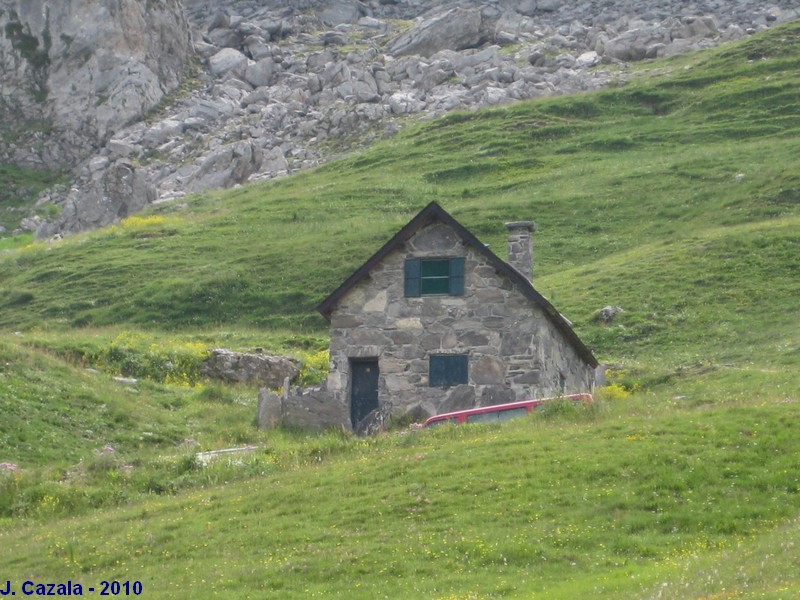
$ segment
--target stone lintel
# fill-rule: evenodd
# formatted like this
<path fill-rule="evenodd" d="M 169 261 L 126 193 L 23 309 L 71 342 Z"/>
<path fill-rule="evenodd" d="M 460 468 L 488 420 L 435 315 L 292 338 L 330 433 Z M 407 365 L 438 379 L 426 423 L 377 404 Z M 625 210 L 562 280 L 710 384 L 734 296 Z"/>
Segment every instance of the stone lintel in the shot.
<path fill-rule="evenodd" d="M 531 221 L 515 221 L 505 223 L 505 227 L 511 232 L 515 230 L 521 229 L 525 230 L 529 232 L 536 232 L 536 227 L 535 222 Z"/>

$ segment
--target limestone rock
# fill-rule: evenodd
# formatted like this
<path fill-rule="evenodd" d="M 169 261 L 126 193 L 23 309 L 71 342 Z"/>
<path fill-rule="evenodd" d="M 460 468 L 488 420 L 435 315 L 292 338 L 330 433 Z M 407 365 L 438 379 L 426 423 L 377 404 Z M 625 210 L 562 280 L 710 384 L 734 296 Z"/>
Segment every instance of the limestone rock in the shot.
<path fill-rule="evenodd" d="M 373 410 L 369 413 L 356 425 L 355 430 L 356 435 L 362 436 L 371 435 L 375 435 L 385 430 L 389 423 L 389 419 L 392 407 L 391 403 L 387 403 L 382 406 Z"/>
<path fill-rule="evenodd" d="M 79 186 L 71 188 L 58 221 L 54 224 L 42 223 L 37 231 L 37 238 L 47 238 L 61 231 L 85 231 L 108 225 L 139 211 L 156 200 L 157 194 L 155 188 L 133 164 L 124 159 L 120 159 L 108 165 L 99 166 L 97 160 L 85 166 L 79 179 Z"/>
<path fill-rule="evenodd" d="M 278 427 L 282 421 L 282 401 L 280 396 L 270 391 L 266 388 L 261 388 L 258 393 L 257 426 L 260 429 L 272 429 Z"/>
<path fill-rule="evenodd" d="M 620 313 L 624 312 L 623 307 L 608 305 L 595 313 L 593 320 L 598 323 L 607 324 L 611 323 Z"/>
<path fill-rule="evenodd" d="M 16 164 L 57 168 L 76 165 L 121 128 L 141 118 L 182 81 L 192 51 L 190 31 L 180 0 L 166 0 L 156 3 L 102 0 L 74 0 L 69 2 L 46 0 L 4 0 L 0 14 L 0 62 L 3 108 L 0 112 L 0 125 L 24 131 L 20 124 L 47 122 L 51 130 L 50 144 L 26 144 L 25 151 L 15 153 Z M 6 150 L 0 137 L 0 161 Z"/>
<path fill-rule="evenodd" d="M 285 378 L 294 379 L 300 371 L 296 360 L 283 357 L 277 357 L 260 354 L 238 353 L 223 349 L 213 349 L 210 358 L 204 363 L 203 372 L 206 377 L 232 382 L 251 384 L 256 384 L 275 389 L 282 386 Z"/>
<path fill-rule="evenodd" d="M 336 0 L 332 2 L 320 12 L 320 17 L 323 22 L 329 25 L 334 26 L 347 23 L 354 23 L 367 12 L 364 4 L 356 0 Z"/>
<path fill-rule="evenodd" d="M 223 188 L 245 182 L 258 168 L 263 155 L 260 148 L 248 141 L 241 141 L 221 147 L 205 159 L 195 173 L 188 187 L 189 191 L 198 191 L 211 188 Z"/>
<path fill-rule="evenodd" d="M 276 70 L 276 64 L 272 58 L 266 57 L 252 64 L 247 65 L 244 76 L 248 83 L 257 88 L 268 87 L 273 81 Z"/>
<path fill-rule="evenodd" d="M 604 55 L 623 61 L 639 61 L 647 57 L 648 53 L 653 54 L 651 50 L 655 45 L 669 43 L 668 33 L 661 27 L 654 26 L 630 30 L 604 43 L 602 49 Z"/>
<path fill-rule="evenodd" d="M 288 426 L 315 429 L 334 427 L 339 428 L 344 427 L 349 429 L 349 408 L 336 401 L 323 385 L 316 388 L 297 388 L 289 392 L 283 400 L 281 416 L 281 423 Z"/>
<path fill-rule="evenodd" d="M 387 51 L 394 56 L 410 55 L 414 54 L 428 57 L 441 50 L 448 49 L 457 51 L 475 47 L 479 44 L 482 38 L 482 16 L 480 10 L 457 8 L 423 22 L 393 41 Z"/>
<path fill-rule="evenodd" d="M 583 68 L 586 68 L 594 66 L 600 63 L 600 56 L 594 51 L 589 51 L 584 53 L 577 57 L 576 62 L 576 66 Z"/>
<path fill-rule="evenodd" d="M 224 48 L 209 58 L 209 67 L 212 74 L 218 77 L 227 76 L 244 77 L 247 67 L 247 57 L 238 50 L 231 48 Z"/>

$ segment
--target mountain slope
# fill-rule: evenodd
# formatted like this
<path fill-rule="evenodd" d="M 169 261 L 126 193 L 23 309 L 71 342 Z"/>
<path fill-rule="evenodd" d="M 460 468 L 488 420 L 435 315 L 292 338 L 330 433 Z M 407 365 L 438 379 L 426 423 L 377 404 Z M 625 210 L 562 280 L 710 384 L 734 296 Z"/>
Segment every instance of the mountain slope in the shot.
<path fill-rule="evenodd" d="M 796 22 L 732 46 L 662 64 L 625 87 L 587 95 L 521 104 L 501 110 L 456 114 L 407 131 L 369 151 L 283 181 L 198 197 L 185 204 L 164 206 L 156 216 L 132 218 L 118 226 L 49 245 L 33 244 L 0 260 L 0 327 L 25 328 L 45 324 L 174 328 L 254 327 L 325 328 L 312 308 L 422 206 L 435 198 L 487 243 L 503 248 L 502 221 L 532 218 L 537 221 L 535 285 L 578 325 L 579 333 L 593 339 L 597 352 L 627 352 L 625 345 L 589 320 L 604 304 L 625 304 L 625 319 L 642 324 L 653 314 L 673 319 L 668 325 L 689 351 L 706 347 L 707 339 L 694 335 L 698 323 L 716 320 L 715 309 L 726 315 L 741 314 L 741 291 L 761 287 L 771 294 L 749 294 L 750 307 L 757 298 L 759 309 L 751 318 L 779 327 L 793 302 L 797 239 L 791 226 L 800 211 L 800 181 L 796 169 L 800 115 L 796 109 L 800 26 Z M 682 308 L 703 313 L 693 321 L 674 317 Z M 630 286 L 648 275 L 659 290 Z M 651 331 L 633 331 L 636 342 L 646 341 Z M 574 267 L 577 277 L 565 281 L 563 274 Z M 607 270 L 615 261 L 626 264 L 623 269 Z M 740 232 L 746 247 L 736 249 Z M 681 296 L 667 298 L 664 288 Z"/>

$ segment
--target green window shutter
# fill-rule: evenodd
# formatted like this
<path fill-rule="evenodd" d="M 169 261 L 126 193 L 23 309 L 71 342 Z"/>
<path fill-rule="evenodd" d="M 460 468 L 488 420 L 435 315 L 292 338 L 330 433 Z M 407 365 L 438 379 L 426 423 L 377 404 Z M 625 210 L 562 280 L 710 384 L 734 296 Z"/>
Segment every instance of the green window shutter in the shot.
<path fill-rule="evenodd" d="M 421 286 L 420 291 L 422 296 L 429 295 L 449 295 L 449 284 L 450 268 L 449 259 L 421 259 Z"/>
<path fill-rule="evenodd" d="M 421 269 L 421 263 L 420 259 L 407 259 L 405 262 L 405 279 L 404 292 L 406 297 L 417 297 L 421 295 L 421 287 L 420 283 Z"/>
<path fill-rule="evenodd" d="M 450 259 L 449 295 L 454 296 L 459 296 L 464 295 L 465 257 L 458 257 Z"/>
<path fill-rule="evenodd" d="M 429 386 L 434 387 L 451 387 L 457 385 L 468 383 L 468 355 L 438 355 L 434 354 L 429 356 Z"/>

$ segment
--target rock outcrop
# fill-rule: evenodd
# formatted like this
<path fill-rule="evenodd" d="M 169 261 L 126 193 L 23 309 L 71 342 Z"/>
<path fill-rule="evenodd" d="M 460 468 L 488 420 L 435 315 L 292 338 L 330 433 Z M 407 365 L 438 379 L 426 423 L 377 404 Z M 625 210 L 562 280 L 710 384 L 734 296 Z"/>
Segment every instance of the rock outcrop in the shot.
<path fill-rule="evenodd" d="M 180 0 L 165 0 L 144 3 L 137 0 L 3 0 L 0 8 L 0 161 L 23 166 L 53 168 L 73 167 L 103 147 L 112 135 L 124 127 L 140 120 L 181 82 L 192 53 L 190 32 Z"/>
<path fill-rule="evenodd" d="M 150 183 L 143 172 L 136 169 L 132 163 L 124 159 L 112 162 L 106 156 L 97 156 L 89 161 L 80 172 L 75 185 L 68 191 L 64 192 L 60 222 L 69 224 L 69 231 L 78 231 L 94 229 L 113 223 L 143 209 L 157 200 L 158 194 L 154 185 Z M 37 231 L 49 234 L 60 233 L 57 228 L 46 222 L 37 222 Z"/>
<path fill-rule="evenodd" d="M 168 201 L 192 192 L 282 176 L 317 165 L 331 156 L 329 148 L 342 152 L 395 132 L 409 118 L 431 118 L 453 110 L 473 109 L 537 97 L 597 89 L 624 75 L 627 62 L 695 50 L 740 37 L 800 15 L 793 0 L 712 2 L 668 0 L 655 6 L 643 0 L 560 2 L 556 0 L 469 0 L 465 2 L 435 2 L 431 0 L 305 0 L 288 4 L 274 0 L 184 0 L 186 20 L 174 14 L 178 0 L 151 2 L 84 0 L 56 3 L 40 0 L 2 0 L 14 10 L 3 10 L 0 49 L 3 79 L 0 102 L 31 119 L 41 109 L 53 125 L 55 134 L 47 138 L 41 129 L 26 131 L 21 142 L 0 148 L 1 162 L 59 164 L 94 145 L 96 150 L 76 165 L 76 182 L 68 191 L 49 191 L 40 201 L 62 206 L 60 218 L 39 225 L 38 238 L 104 225 L 154 202 Z M 136 119 L 178 82 L 191 30 L 193 49 L 202 64 L 191 91 L 173 100 L 146 121 Z M 54 30 L 56 10 L 50 4 L 102 8 L 87 33 L 76 26 Z M 108 21 L 112 13 L 135 24 L 129 33 Z M 130 169 L 116 195 L 101 192 Z M 62 96 L 49 96 L 58 85 Z M 112 33 L 100 35 L 101 25 Z M 20 40 L 29 40 L 24 53 Z"/>
<path fill-rule="evenodd" d="M 284 357 L 271 356 L 255 353 L 240 353 L 222 349 L 213 349 L 209 358 L 203 366 L 203 375 L 212 379 L 218 379 L 233 383 L 241 383 L 265 386 L 269 388 L 279 388 L 287 381 L 292 381 L 299 373 L 298 361 Z"/>

